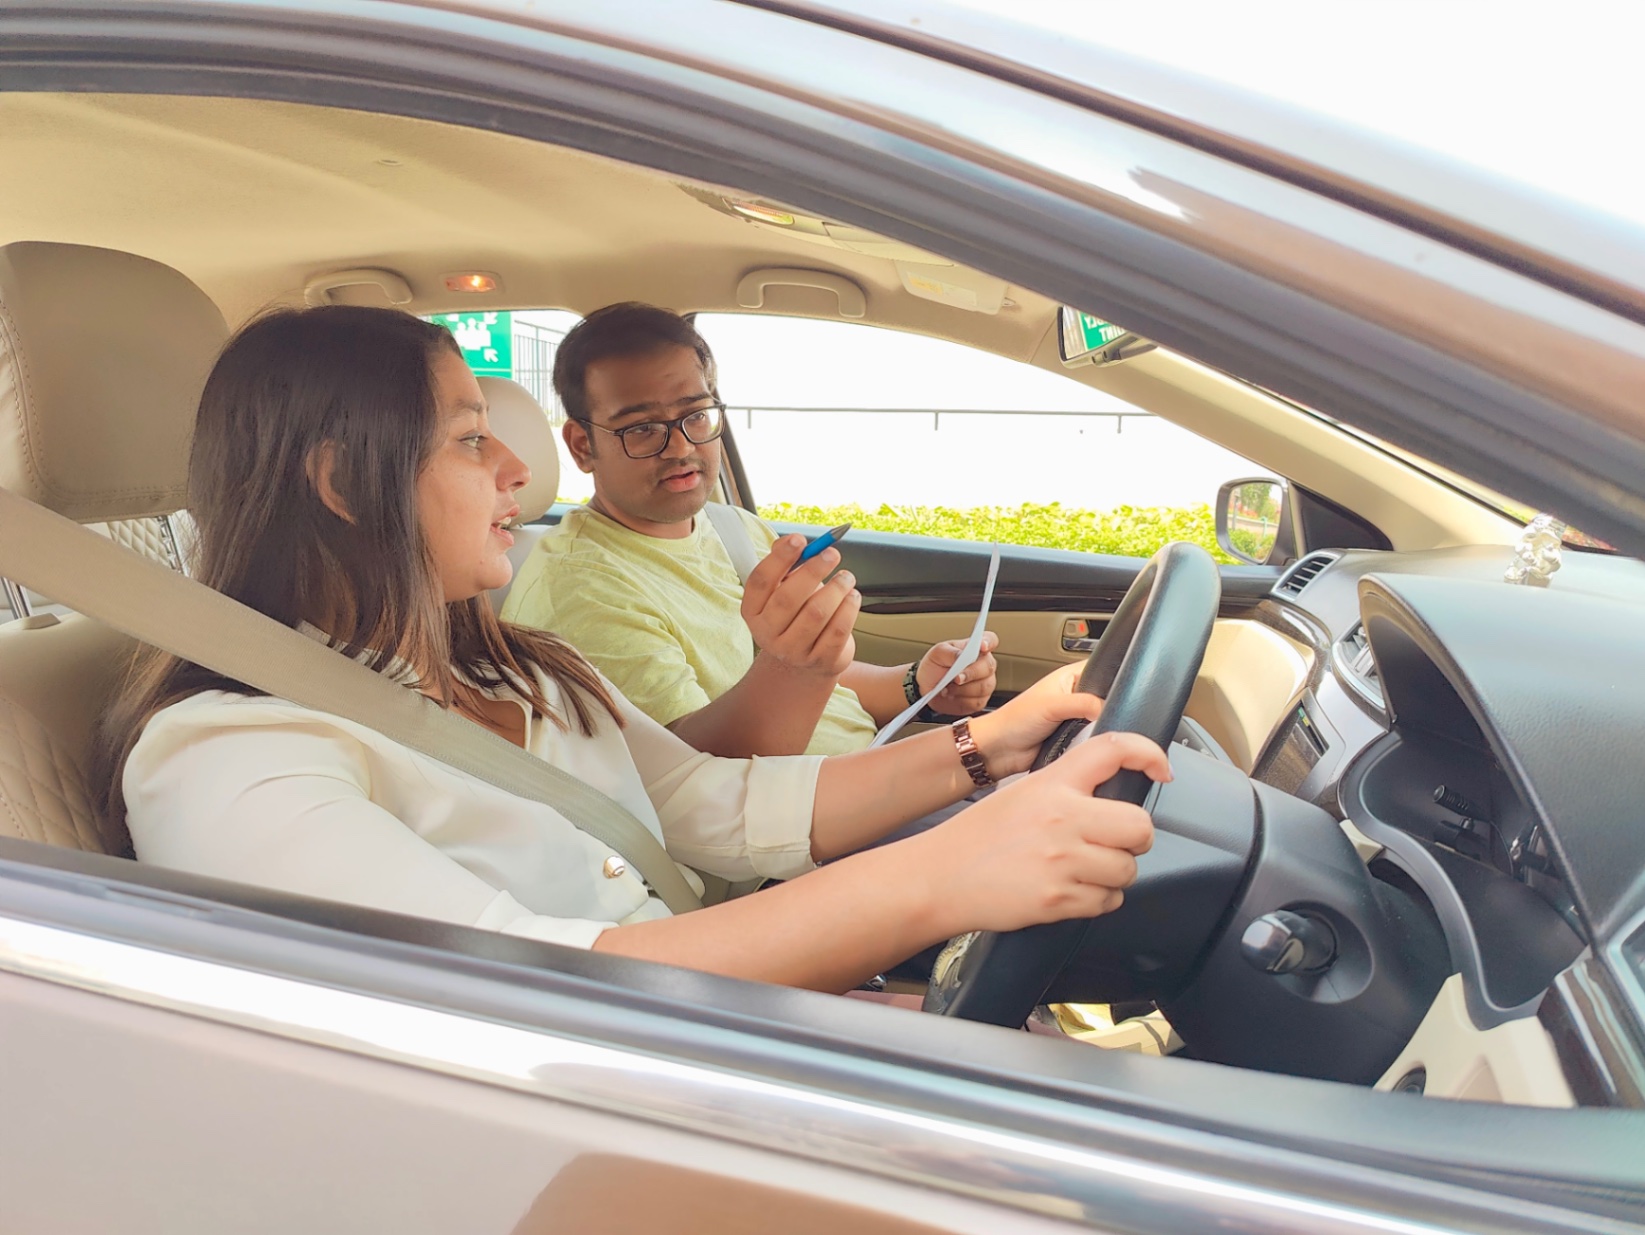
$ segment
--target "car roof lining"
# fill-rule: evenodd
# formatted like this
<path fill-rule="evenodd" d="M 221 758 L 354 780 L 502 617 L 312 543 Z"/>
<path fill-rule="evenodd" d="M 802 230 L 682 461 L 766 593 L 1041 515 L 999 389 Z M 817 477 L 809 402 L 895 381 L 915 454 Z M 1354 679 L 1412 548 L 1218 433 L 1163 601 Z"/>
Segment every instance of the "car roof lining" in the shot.
<path fill-rule="evenodd" d="M 329 270 L 382 266 L 406 277 L 415 295 L 406 308 L 417 313 L 520 307 L 557 307 L 583 313 L 620 298 L 641 298 L 683 311 L 738 311 L 734 290 L 743 272 L 763 267 L 819 267 L 857 280 L 878 311 L 880 298 L 897 298 L 896 325 L 1027 361 L 1051 326 L 1056 306 L 1044 297 L 1013 287 L 1014 305 L 988 321 L 906 294 L 890 260 L 819 245 L 718 213 L 683 191 L 677 179 L 571 149 L 492 132 L 397 116 L 282 102 L 181 96 L 0 93 L 0 130 L 6 131 L 8 176 L 0 186 L 0 241 L 49 240 L 121 249 L 172 265 L 200 284 L 234 325 L 268 305 L 297 301 L 308 278 Z M 832 317 L 834 300 L 817 292 L 773 288 L 769 311 Z M 471 270 L 501 272 L 504 286 L 496 295 L 470 296 L 444 290 L 444 275 Z M 248 259 L 246 235 L 258 236 L 258 251 Z"/>
<path fill-rule="evenodd" d="M 211 296 L 232 326 L 273 305 L 301 303 L 304 284 L 324 272 L 363 267 L 389 268 L 410 282 L 415 313 L 549 306 L 584 312 L 619 299 L 640 299 L 685 311 L 747 312 L 735 295 L 742 274 L 765 267 L 815 268 L 846 276 L 865 289 L 868 323 L 945 340 L 1028 363 L 1123 398 L 1336 499 L 1383 529 L 1397 549 L 1513 539 L 1518 527 L 1472 500 L 1349 436 L 1163 350 L 1118 367 L 1066 369 L 1056 357 L 1056 302 L 1019 286 L 1007 287 L 1008 304 L 994 315 L 964 311 L 906 293 L 892 260 L 809 241 L 720 213 L 693 197 L 678 178 L 561 146 L 442 122 L 292 102 L 176 95 L 0 92 L 0 129 L 7 133 L 8 176 L 0 183 L 0 243 L 28 239 L 99 245 L 149 257 L 182 270 Z M 832 293 L 775 285 L 758 312 L 840 320 Z M 469 269 L 496 272 L 503 282 L 496 295 L 467 296 L 445 290 L 444 276 Z"/>

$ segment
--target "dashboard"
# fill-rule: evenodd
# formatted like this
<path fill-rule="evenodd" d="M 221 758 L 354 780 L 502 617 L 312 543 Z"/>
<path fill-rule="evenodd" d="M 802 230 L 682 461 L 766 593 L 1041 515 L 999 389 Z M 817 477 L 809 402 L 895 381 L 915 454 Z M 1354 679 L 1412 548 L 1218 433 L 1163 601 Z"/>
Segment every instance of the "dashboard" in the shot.
<path fill-rule="evenodd" d="M 1645 677 L 1645 565 L 1626 558 L 1570 552 L 1547 590 L 1503 583 L 1509 550 L 1492 546 L 1409 554 L 1363 551 L 1313 553 L 1286 569 L 1258 617 L 1317 649 L 1317 670 L 1264 746 L 1253 779 L 1326 808 L 1381 849 L 1373 863 L 1390 882 L 1414 885 L 1439 919 L 1474 1020 L 1482 1029 L 1529 1015 L 1553 980 L 1595 939 L 1645 913 L 1645 823 L 1636 812 L 1645 795 L 1645 697 L 1630 687 Z"/>

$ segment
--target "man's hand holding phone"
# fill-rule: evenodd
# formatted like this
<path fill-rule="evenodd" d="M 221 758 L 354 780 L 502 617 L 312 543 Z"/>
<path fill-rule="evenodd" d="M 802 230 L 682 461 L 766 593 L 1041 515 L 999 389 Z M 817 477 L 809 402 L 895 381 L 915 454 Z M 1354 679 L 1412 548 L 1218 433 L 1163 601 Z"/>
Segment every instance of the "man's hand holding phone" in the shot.
<path fill-rule="evenodd" d="M 797 534 L 784 535 L 774 543 L 770 553 L 750 574 L 744 586 L 741 612 L 760 654 L 797 671 L 838 678 L 854 660 L 853 628 L 862 602 L 851 573 L 843 570 L 829 578 L 841 560 L 834 543 L 850 528 L 845 524 L 808 542 Z"/>

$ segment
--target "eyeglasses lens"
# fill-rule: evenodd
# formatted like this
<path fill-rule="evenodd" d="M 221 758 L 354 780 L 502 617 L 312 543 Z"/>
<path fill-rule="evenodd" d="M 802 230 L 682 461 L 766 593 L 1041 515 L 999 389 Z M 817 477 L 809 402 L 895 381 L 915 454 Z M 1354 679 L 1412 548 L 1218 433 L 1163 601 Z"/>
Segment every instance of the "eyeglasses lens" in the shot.
<path fill-rule="evenodd" d="M 718 405 L 693 412 L 677 420 L 669 422 L 648 422 L 619 431 L 625 451 L 630 457 L 638 459 L 654 457 L 666 449 L 669 437 L 676 426 L 689 443 L 700 445 L 716 439 L 722 434 L 724 424 L 722 410 Z"/>

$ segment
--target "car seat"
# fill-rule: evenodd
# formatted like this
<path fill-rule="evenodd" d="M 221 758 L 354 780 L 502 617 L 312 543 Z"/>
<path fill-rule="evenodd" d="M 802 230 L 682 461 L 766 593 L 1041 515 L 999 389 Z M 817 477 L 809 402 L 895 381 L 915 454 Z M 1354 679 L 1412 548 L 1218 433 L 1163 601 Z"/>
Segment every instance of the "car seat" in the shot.
<path fill-rule="evenodd" d="M 515 495 L 521 509 L 516 522 L 522 525 L 514 531 L 515 543 L 507 553 L 514 567 L 514 579 L 539 540 L 551 529 L 538 522 L 556 501 L 560 465 L 557 440 L 551 422 L 533 395 L 521 384 L 500 377 L 482 377 L 477 380 L 488 405 L 488 418 L 494 435 L 507 445 L 530 469 L 532 480 Z M 513 580 L 489 592 L 495 613 L 500 611 Z"/>
<path fill-rule="evenodd" d="M 90 529 L 139 554 L 185 574 L 192 572 L 189 564 L 195 529 L 186 511 L 179 511 L 172 514 L 85 524 Z M 35 592 L 0 577 L 3 588 L 0 621 L 42 612 L 63 616 L 68 610 Z"/>
<path fill-rule="evenodd" d="M 171 514 L 185 507 L 188 445 L 201 387 L 228 334 L 221 313 L 201 289 L 168 266 L 135 255 L 71 244 L 22 242 L 0 247 L 0 486 L 84 524 Z M 132 640 L 81 614 L 38 613 L 0 625 L 0 834 L 109 854 L 128 851 L 128 838 L 100 822 L 86 778 L 96 725 L 135 647 Z"/>

